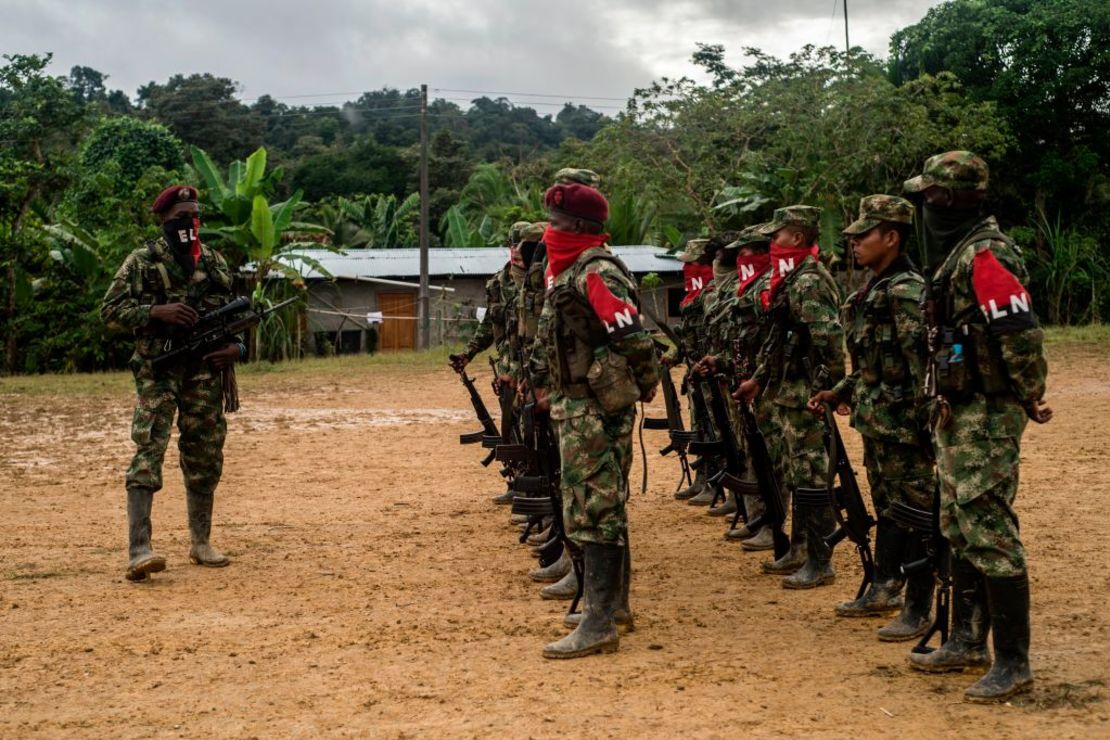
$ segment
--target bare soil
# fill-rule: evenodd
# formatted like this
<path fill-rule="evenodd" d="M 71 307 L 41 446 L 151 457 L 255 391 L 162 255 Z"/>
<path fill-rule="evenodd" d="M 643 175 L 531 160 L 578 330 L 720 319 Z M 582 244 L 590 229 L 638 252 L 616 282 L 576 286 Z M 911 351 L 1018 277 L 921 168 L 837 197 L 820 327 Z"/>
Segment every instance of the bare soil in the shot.
<path fill-rule="evenodd" d="M 1005 706 L 985 707 L 961 701 L 972 676 L 922 676 L 906 667 L 907 644 L 882 644 L 874 636 L 882 621 L 838 619 L 832 605 L 854 593 L 860 570 L 850 547 L 837 548 L 838 583 L 810 592 L 784 591 L 776 578 L 758 574 L 761 558 L 723 540 L 721 522 L 672 499 L 678 464 L 658 456 L 660 432 L 646 432 L 651 485 L 639 495 L 639 459 L 633 475 L 634 604 L 638 627 L 615 655 L 552 663 L 539 655 L 543 644 L 561 636 L 563 602 L 542 601 L 526 574 L 533 562 L 508 525 L 508 512 L 488 500 L 501 489 L 495 472 L 478 466 L 479 449 L 457 445 L 458 434 L 476 429 L 463 389 L 447 368 L 348 362 L 341 371 L 242 375 L 243 411 L 230 419 L 224 479 L 218 494 L 214 541 L 235 560 L 226 570 L 189 566 L 183 491 L 172 444 L 153 519 L 156 546 L 170 565 L 145 585 L 125 582 L 126 538 L 123 473 L 130 455 L 130 394 L 118 379 L 75 392 L 71 383 L 35 393 L 0 385 L 0 736 L 533 736 L 904 736 L 1107 737 L 1110 628 L 1110 498 L 1106 494 L 1110 456 L 1110 366 L 1096 344 L 1055 345 L 1050 386 L 1056 420 L 1025 434 L 1019 506 L 1032 574 L 1035 691 Z M 861 453 L 854 434 L 845 433 L 856 461 Z"/>

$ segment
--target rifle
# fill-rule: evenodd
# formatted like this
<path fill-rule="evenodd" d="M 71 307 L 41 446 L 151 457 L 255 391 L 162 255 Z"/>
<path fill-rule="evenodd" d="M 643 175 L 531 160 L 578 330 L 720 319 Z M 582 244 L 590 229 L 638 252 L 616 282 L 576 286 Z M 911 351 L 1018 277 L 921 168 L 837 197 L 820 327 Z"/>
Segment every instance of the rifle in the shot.
<path fill-rule="evenodd" d="M 825 438 L 829 459 L 827 491 L 829 500 L 839 524 L 838 530 L 825 538 L 831 549 L 846 538 L 852 541 L 860 557 L 863 570 L 863 577 L 855 598 L 860 599 L 874 579 L 874 565 L 869 532 L 875 521 L 868 512 L 853 469 L 847 456 L 831 404 L 826 404 L 824 417 L 825 427 Z M 813 376 L 811 392 L 825 389 L 828 381 L 828 369 L 821 365 Z M 834 485 L 838 478 L 840 486 Z"/>
<path fill-rule="evenodd" d="M 649 429 L 668 430 L 670 443 L 659 451 L 660 456 L 666 456 L 672 452 L 676 453 L 680 461 L 681 475 L 676 490 L 680 490 L 684 483 L 692 485 L 692 478 L 687 453 L 687 444 L 697 438 L 695 433 L 685 431 L 681 406 L 669 367 L 661 367 L 661 383 L 666 411 L 666 419 L 643 417 L 643 427 Z M 662 351 L 660 345 L 656 342 L 656 349 Z"/>
<path fill-rule="evenodd" d="M 670 449 L 682 449 L 683 471 L 686 480 L 690 479 L 689 471 L 690 465 L 686 460 L 686 453 L 692 453 L 703 457 L 693 467 L 708 466 L 708 456 L 719 456 L 720 448 L 715 445 L 714 426 L 700 381 L 694 374 L 692 369 L 698 358 L 691 355 L 682 340 L 667 323 L 659 319 L 649 307 L 645 305 L 641 307 L 644 313 L 675 346 L 678 352 L 679 361 L 685 362 L 688 368 L 683 378 L 683 391 L 689 395 L 690 401 L 694 407 L 694 418 L 702 432 L 687 432 L 682 425 L 682 411 L 678 407 L 678 395 L 674 399 L 679 425 L 670 427 L 670 444 L 658 453 L 665 456 Z M 719 485 L 714 496 L 715 503 L 720 491 Z M 666 401 L 667 387 L 664 383 L 664 401 Z M 678 486 L 682 487 L 683 479 L 679 479 Z M 669 372 L 665 375 L 669 382 Z M 708 436 L 708 440 L 698 438 Z M 669 405 L 667 415 L 670 416 Z"/>
<path fill-rule="evenodd" d="M 933 503 L 933 512 L 926 512 L 909 506 L 901 502 L 894 502 L 891 511 L 892 519 L 902 527 L 930 533 L 925 542 L 924 558 L 901 564 L 900 571 L 906 577 L 929 570 L 935 574 L 937 580 L 935 616 L 931 625 L 911 651 L 924 655 L 934 650 L 928 644 L 934 635 L 940 634 L 940 645 L 948 640 L 952 583 L 951 574 L 951 555 L 949 546 L 940 529 L 940 498 L 938 490 Z"/>
<path fill-rule="evenodd" d="M 502 441 L 510 442 L 517 439 L 515 400 L 515 389 L 503 385 L 500 380 L 496 363 L 491 355 L 488 359 L 493 375 L 492 387 L 498 399 L 501 415 L 501 422 L 499 435 Z"/>
<path fill-rule="evenodd" d="M 151 360 L 151 367 L 156 372 L 163 370 L 181 358 L 199 356 L 221 349 L 243 332 L 258 325 L 266 316 L 299 300 L 296 296 L 263 310 L 254 308 L 249 298 L 240 297 L 217 309 L 203 314 L 186 337 L 179 339 L 171 338 L 166 341 L 162 353 Z"/>
<path fill-rule="evenodd" d="M 756 480 L 757 490 L 737 491 L 738 495 L 759 495 L 764 505 L 765 513 L 747 522 L 749 531 L 755 532 L 765 525 L 771 527 L 774 545 L 774 552 L 776 559 L 783 557 L 790 550 L 790 541 L 783 529 L 785 524 L 786 514 L 773 462 L 763 434 L 759 428 L 754 411 L 750 403 L 742 401 L 738 404 L 748 449 L 748 453 Z M 738 506 L 737 516 L 733 518 L 732 527 L 735 528 L 740 511 Z M 751 486 L 749 482 L 741 481 L 746 486 Z"/>
<path fill-rule="evenodd" d="M 474 379 L 469 377 L 464 370 L 457 371 L 463 385 L 467 390 L 476 415 L 483 428 L 479 431 L 460 435 L 460 444 L 469 444 L 482 443 L 483 447 L 490 448 L 492 439 L 494 448 L 480 463 L 486 468 L 494 461 L 496 454 L 496 442 L 500 440 L 500 433 L 493 421 L 487 409 L 481 396 L 474 385 Z"/>

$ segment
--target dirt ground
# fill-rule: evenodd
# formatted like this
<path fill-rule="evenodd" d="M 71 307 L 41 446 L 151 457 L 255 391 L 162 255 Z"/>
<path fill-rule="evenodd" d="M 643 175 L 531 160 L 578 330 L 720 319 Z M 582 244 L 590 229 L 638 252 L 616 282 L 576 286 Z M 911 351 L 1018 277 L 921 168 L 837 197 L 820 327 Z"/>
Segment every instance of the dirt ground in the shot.
<path fill-rule="evenodd" d="M 837 548 L 838 583 L 810 592 L 789 592 L 757 569 L 761 558 L 723 540 L 721 522 L 672 499 L 678 464 L 657 455 L 662 432 L 646 432 L 651 486 L 639 496 L 639 459 L 633 472 L 634 604 L 638 631 L 622 639 L 619 653 L 561 663 L 541 659 L 542 644 L 562 636 L 562 602 L 542 601 L 526 574 L 534 562 L 514 538 L 507 512 L 488 501 L 500 489 L 495 472 L 478 466 L 479 450 L 457 444 L 458 434 L 476 429 L 465 393 L 451 372 L 426 362 L 347 360 L 281 372 L 242 374 L 243 411 L 231 418 L 224 478 L 218 494 L 214 541 L 235 560 L 228 570 L 189 566 L 183 493 L 173 444 L 166 461 L 167 485 L 154 504 L 155 545 L 168 559 L 168 570 L 145 585 L 125 582 L 125 512 L 122 478 L 129 456 L 130 390 L 123 376 L 0 382 L 0 736 L 518 736 L 893 736 L 1109 737 L 1110 509 L 1105 465 L 1110 458 L 1110 368 L 1099 344 L 1053 345 L 1050 395 L 1057 419 L 1025 434 L 1019 507 L 1031 566 L 1036 690 L 1006 706 L 986 707 L 961 702 L 971 676 L 923 676 L 906 667 L 908 645 L 877 642 L 878 620 L 838 620 L 831 607 L 854 592 L 860 570 L 850 547 Z M 853 433 L 846 435 L 858 466 L 860 448 Z M 489 403 L 488 371 L 477 370 Z"/>

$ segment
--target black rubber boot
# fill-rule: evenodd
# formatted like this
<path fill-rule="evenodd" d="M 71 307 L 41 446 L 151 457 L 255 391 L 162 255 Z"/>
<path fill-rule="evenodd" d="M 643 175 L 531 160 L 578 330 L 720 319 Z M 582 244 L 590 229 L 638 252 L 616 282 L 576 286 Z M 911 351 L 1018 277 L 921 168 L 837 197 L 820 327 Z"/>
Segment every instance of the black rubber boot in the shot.
<path fill-rule="evenodd" d="M 561 639 L 544 647 L 542 655 L 546 658 L 561 659 L 582 657 L 596 653 L 617 651 L 619 644 L 619 636 L 615 622 L 615 613 L 621 594 L 626 548 L 618 545 L 603 545 L 588 543 L 583 546 L 585 561 L 585 593 L 586 605 L 583 617 L 573 632 Z"/>
<path fill-rule="evenodd" d="M 993 633 L 994 661 L 988 673 L 965 691 L 965 698 L 974 702 L 1001 702 L 1032 687 L 1034 679 L 1029 662 L 1030 628 L 1030 604 L 1028 575 L 1022 574 L 1018 576 L 985 578 L 986 591 Z"/>
<path fill-rule="evenodd" d="M 772 562 L 765 562 L 761 565 L 763 573 L 770 575 L 787 575 L 793 573 L 803 566 L 807 559 L 808 550 L 804 518 L 805 514 L 795 506 L 791 516 L 790 529 L 790 549 L 784 556 Z M 790 493 L 784 493 L 784 504 L 787 511 L 790 511 Z"/>
<path fill-rule="evenodd" d="M 699 494 L 705 485 L 704 477 L 700 467 L 695 472 L 695 476 L 693 481 L 690 486 L 675 493 L 674 498 L 678 500 L 687 500 Z"/>
<path fill-rule="evenodd" d="M 151 513 L 154 494 L 147 489 L 127 489 L 127 504 L 129 539 L 129 563 L 124 577 L 131 581 L 143 581 L 152 573 L 164 571 L 166 567 L 165 559 L 153 552 L 151 545 Z"/>
<path fill-rule="evenodd" d="M 736 494 L 727 490 L 725 494 L 726 500 L 722 503 L 709 509 L 707 514 L 712 517 L 726 516 L 737 512 L 737 503 L 735 498 Z"/>
<path fill-rule="evenodd" d="M 572 569 L 572 564 L 571 559 L 565 548 L 558 560 L 546 567 L 538 567 L 529 572 L 529 577 L 534 581 L 544 583 L 555 583 L 564 577 Z"/>
<path fill-rule="evenodd" d="M 492 503 L 496 505 L 512 505 L 514 497 L 518 495 L 509 488 L 503 493 L 491 498 Z"/>
<path fill-rule="evenodd" d="M 191 541 L 189 557 L 191 563 L 208 567 L 224 567 L 230 564 L 229 559 L 210 545 L 209 540 L 212 521 L 212 514 L 214 503 L 214 496 L 210 494 L 206 495 L 187 492 L 186 497 L 188 518 Z"/>
<path fill-rule="evenodd" d="M 566 575 L 556 582 L 544 587 L 540 592 L 541 599 L 549 600 L 570 600 L 574 598 L 577 593 L 578 587 L 578 579 L 572 567 L 566 574 Z"/>
<path fill-rule="evenodd" d="M 710 506 L 716 497 L 717 493 L 716 488 L 705 481 L 697 494 L 687 500 L 687 504 L 693 506 Z"/>
<path fill-rule="evenodd" d="M 906 544 L 910 533 L 888 518 L 880 517 L 876 525 L 875 548 L 875 564 L 874 579 L 862 596 L 854 600 L 838 604 L 834 610 L 838 617 L 865 617 L 882 615 L 902 607 L 903 600 L 900 594 L 904 582 L 900 572 L 900 566 L 905 560 Z"/>
<path fill-rule="evenodd" d="M 631 564 L 630 547 L 626 546 L 624 550 L 625 554 L 619 598 L 614 613 L 614 620 L 620 635 L 635 631 L 635 627 L 629 599 L 630 592 Z M 584 611 L 566 614 L 563 621 L 566 626 L 573 628 L 579 624 L 583 617 Z"/>
<path fill-rule="evenodd" d="M 953 588 L 952 603 L 952 626 L 949 638 L 940 648 L 927 654 L 909 653 L 909 663 L 912 668 L 927 672 L 939 672 L 960 671 L 970 668 L 982 668 L 991 665 L 986 646 L 986 637 L 990 627 L 991 618 L 986 599 L 986 589 L 983 576 L 967 561 L 954 556 L 952 566 Z"/>
<path fill-rule="evenodd" d="M 832 534 L 836 525 L 835 515 L 830 505 L 812 506 L 799 504 L 798 508 L 799 512 L 806 512 L 805 521 L 807 536 L 807 557 L 802 567 L 782 580 L 783 588 L 795 590 L 815 588 L 819 586 L 830 585 L 835 582 L 835 573 L 831 564 L 832 549 L 825 538 Z"/>
<path fill-rule="evenodd" d="M 878 640 L 886 642 L 897 642 L 911 640 L 924 634 L 929 628 L 932 621 L 930 617 L 936 578 L 932 567 L 927 567 L 907 577 L 904 602 L 901 612 L 888 624 L 878 630 Z M 926 556 L 926 541 L 931 538 L 931 534 L 908 530 L 909 537 L 904 562 L 915 562 Z"/>
<path fill-rule="evenodd" d="M 548 524 L 545 529 L 534 533 L 529 536 L 526 541 L 527 545 L 537 546 L 545 544 L 549 541 L 553 533 L 553 524 Z"/>

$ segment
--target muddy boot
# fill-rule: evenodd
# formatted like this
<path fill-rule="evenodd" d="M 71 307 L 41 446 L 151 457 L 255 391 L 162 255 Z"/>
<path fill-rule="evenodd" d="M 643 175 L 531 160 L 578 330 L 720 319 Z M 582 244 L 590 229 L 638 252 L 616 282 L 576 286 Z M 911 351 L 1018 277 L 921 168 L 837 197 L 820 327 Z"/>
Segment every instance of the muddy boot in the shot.
<path fill-rule="evenodd" d="M 548 524 L 546 528 L 533 534 L 529 535 L 526 541 L 528 545 L 537 546 L 545 544 L 549 541 L 552 534 L 552 525 Z"/>
<path fill-rule="evenodd" d="M 909 532 L 901 528 L 890 519 L 880 517 L 876 525 L 874 578 L 863 595 L 851 601 L 839 603 L 835 608 L 836 615 L 843 617 L 859 617 L 878 616 L 903 607 L 903 600 L 900 594 L 903 584 L 900 567 L 904 560 L 907 538 L 911 536 Z"/>
<path fill-rule="evenodd" d="M 771 527 L 762 527 L 756 535 L 741 542 L 741 548 L 746 551 L 765 551 L 774 549 L 773 535 Z"/>
<path fill-rule="evenodd" d="M 539 567 L 529 572 L 529 577 L 534 581 L 544 583 L 554 583 L 565 577 L 572 567 L 572 562 L 570 557 L 565 548 L 558 560 L 546 567 Z"/>
<path fill-rule="evenodd" d="M 927 568 L 907 578 L 904 604 L 902 610 L 889 624 L 878 630 L 879 641 L 890 642 L 907 641 L 922 636 L 931 626 L 931 611 L 935 581 L 933 569 Z"/>
<path fill-rule="evenodd" d="M 790 549 L 784 556 L 772 562 L 764 562 L 761 566 L 762 572 L 769 575 L 788 575 L 799 569 L 807 559 L 806 531 L 802 519 L 802 514 L 796 509 L 791 510 L 790 501 L 790 495 L 787 489 L 783 489 L 784 506 L 787 511 L 791 511 L 790 533 Z"/>
<path fill-rule="evenodd" d="M 491 498 L 491 502 L 496 505 L 511 505 L 516 494 L 508 487 L 505 492 Z"/>
<path fill-rule="evenodd" d="M 716 517 L 729 515 L 737 512 L 737 503 L 735 497 L 736 494 L 727 490 L 725 502 L 710 508 L 707 513 L 710 517 Z"/>
<path fill-rule="evenodd" d="M 206 495 L 193 493 L 187 491 L 186 496 L 188 518 L 191 543 L 189 558 L 191 563 L 215 568 L 229 566 L 230 560 L 210 545 L 209 541 L 214 501 L 214 496 L 210 494 Z"/>
<path fill-rule="evenodd" d="M 1029 583 L 1027 573 L 1017 576 L 984 578 L 992 628 L 992 639 L 994 650 L 994 661 L 988 673 L 965 691 L 965 698 L 973 702 L 1000 702 L 1030 689 L 1034 681 L 1029 662 L 1030 628 L 1030 614 Z"/>
<path fill-rule="evenodd" d="M 585 591 L 586 607 L 580 622 L 573 632 L 560 640 L 544 647 L 543 657 L 556 659 L 575 658 L 601 652 L 615 652 L 619 645 L 619 636 L 615 622 L 615 612 L 621 597 L 621 590 L 626 557 L 626 548 L 616 545 L 602 545 L 589 543 L 584 545 L 585 567 Z"/>
<path fill-rule="evenodd" d="M 578 579 L 572 567 L 560 580 L 541 589 L 540 596 L 546 600 L 569 600 L 573 599 L 577 592 L 578 586 Z"/>
<path fill-rule="evenodd" d="M 129 563 L 124 577 L 131 581 L 142 581 L 147 579 L 148 574 L 164 571 L 166 566 L 165 558 L 153 552 L 151 545 L 151 513 L 154 494 L 147 489 L 127 489 L 127 504 L 129 539 Z"/>
<path fill-rule="evenodd" d="M 705 485 L 704 477 L 699 467 L 695 474 L 694 479 L 690 486 L 675 493 L 674 498 L 678 500 L 687 500 L 699 494 Z"/>
<path fill-rule="evenodd" d="M 809 589 L 831 584 L 835 582 L 835 573 L 831 564 L 832 549 L 825 538 L 834 532 L 836 524 L 835 515 L 830 505 L 818 503 L 819 495 L 827 497 L 827 493 L 822 489 L 797 489 L 795 496 L 811 495 L 810 501 L 800 500 L 795 509 L 802 515 L 807 534 L 807 556 L 805 562 L 800 569 L 783 579 L 782 586 L 787 589 Z"/>
<path fill-rule="evenodd" d="M 991 615 L 987 605 L 984 579 L 977 569 L 966 560 L 953 556 L 952 571 L 953 582 L 952 605 L 952 625 L 949 639 L 939 648 L 927 654 L 911 653 L 908 657 L 911 668 L 927 672 L 961 671 L 967 668 L 978 668 L 990 666 L 990 659 L 986 646 L 986 637 L 990 627 Z"/>
<path fill-rule="evenodd" d="M 629 599 L 631 572 L 630 548 L 625 546 L 625 559 L 622 571 L 622 576 L 620 594 L 614 614 L 614 619 L 620 634 L 625 634 L 635 630 Z M 566 626 L 573 628 L 579 624 L 584 614 L 584 610 L 566 614 L 563 621 Z"/>
<path fill-rule="evenodd" d="M 688 505 L 695 506 L 710 506 L 717 496 L 717 488 L 705 482 L 698 494 L 690 498 L 687 502 Z"/>

